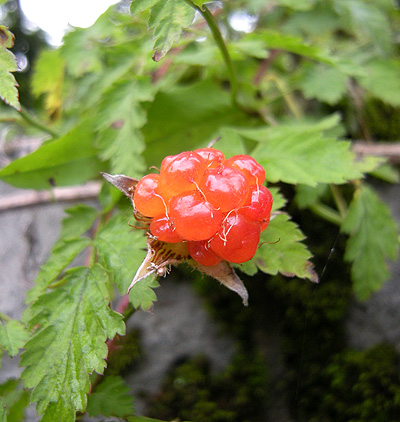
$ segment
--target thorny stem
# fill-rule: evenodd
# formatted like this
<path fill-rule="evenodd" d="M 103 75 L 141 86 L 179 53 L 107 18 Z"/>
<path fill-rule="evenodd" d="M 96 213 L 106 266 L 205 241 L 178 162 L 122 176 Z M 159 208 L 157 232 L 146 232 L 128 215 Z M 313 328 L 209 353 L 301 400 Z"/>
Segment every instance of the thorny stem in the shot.
<path fill-rule="evenodd" d="M 58 134 L 43 124 L 39 122 L 32 117 L 29 112 L 22 108 L 20 112 L 19 113 L 22 118 L 32 126 L 48 134 L 53 138 L 58 138 L 59 136 Z"/>
<path fill-rule="evenodd" d="M 207 7 L 208 6 L 203 5 L 200 7 L 196 5 L 190 0 L 184 0 L 185 2 L 200 13 L 207 23 L 210 29 L 216 43 L 219 48 L 228 71 L 228 75 L 231 87 L 231 95 L 233 104 L 237 105 L 238 83 L 234 69 L 233 64 L 226 45 L 221 33 L 218 27 L 218 25 L 213 15 Z"/>

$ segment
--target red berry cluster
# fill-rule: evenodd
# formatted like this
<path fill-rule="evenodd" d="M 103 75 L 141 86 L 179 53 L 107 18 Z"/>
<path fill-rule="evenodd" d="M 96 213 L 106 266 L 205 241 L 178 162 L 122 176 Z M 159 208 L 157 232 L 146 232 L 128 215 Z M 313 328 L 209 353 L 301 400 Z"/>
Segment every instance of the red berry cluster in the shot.
<path fill-rule="evenodd" d="M 222 152 L 212 148 L 204 148 L 164 158 L 161 165 L 160 174 L 150 174 L 143 177 L 137 184 L 134 196 L 135 207 L 143 216 L 151 217 L 150 230 L 151 234 L 160 240 L 169 243 L 187 242 L 188 251 L 192 258 L 202 265 L 211 266 L 225 260 L 236 263 L 242 263 L 252 258 L 257 250 L 261 232 L 268 226 L 273 200 L 270 191 L 262 184 L 265 179 L 265 170 L 249 155 L 236 155 L 226 160 Z"/>

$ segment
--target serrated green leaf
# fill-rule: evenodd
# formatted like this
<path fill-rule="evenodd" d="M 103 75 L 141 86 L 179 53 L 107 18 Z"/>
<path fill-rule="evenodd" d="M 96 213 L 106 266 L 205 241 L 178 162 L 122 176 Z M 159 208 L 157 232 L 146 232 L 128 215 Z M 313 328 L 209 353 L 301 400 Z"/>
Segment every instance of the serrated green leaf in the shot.
<path fill-rule="evenodd" d="M 145 1 L 133 1 L 131 5 L 131 13 L 135 15 L 150 8 L 150 15 L 148 23 L 150 29 L 153 29 L 154 47 L 155 52 L 153 57 L 156 62 L 162 59 L 179 39 L 183 29 L 187 27 L 192 23 L 196 11 L 183 1 L 175 0 L 147 0 Z"/>
<path fill-rule="evenodd" d="M 323 132 L 334 126 L 338 116 L 334 115 L 319 122 L 311 123 L 296 121 L 278 126 L 253 129 L 237 129 L 238 133 L 247 138 L 261 143 L 251 152 L 266 170 L 266 177 L 268 181 L 274 182 L 281 181 L 293 184 L 299 183 L 315 187 L 319 183 L 330 183 L 341 184 L 353 179 L 358 179 L 362 177 L 362 171 L 355 165 L 355 155 L 350 150 L 350 143 L 325 136 Z"/>
<path fill-rule="evenodd" d="M 357 77 L 358 82 L 373 95 L 386 103 L 396 107 L 400 105 L 400 60 L 394 59 L 387 59 L 373 58 L 375 59 L 365 65 L 365 75 Z"/>
<path fill-rule="evenodd" d="M 333 67 L 329 67 L 319 64 L 315 65 L 311 65 L 306 66 L 305 70 L 299 82 L 299 85 L 306 99 L 310 99 L 314 98 L 331 105 L 337 104 L 342 99 L 346 92 L 347 88 L 346 84 L 348 76 Z"/>
<path fill-rule="evenodd" d="M 387 54 L 391 52 L 392 48 L 392 43 L 390 29 L 390 24 L 386 14 L 381 11 L 377 5 L 372 2 L 367 2 L 363 0 L 334 0 L 333 4 L 336 11 L 341 15 L 348 27 L 362 38 L 367 40 L 373 43 L 380 54 Z"/>
<path fill-rule="evenodd" d="M 144 154 L 149 166 L 154 165 L 159 165 L 166 154 L 175 154 L 185 150 L 195 149 L 199 144 L 204 145 L 219 136 L 218 130 L 223 127 L 235 124 L 240 126 L 244 121 L 248 124 L 249 118 L 240 110 L 232 105 L 231 98 L 228 92 L 210 81 L 206 81 L 183 87 L 176 87 L 166 92 L 158 92 L 148 112 L 148 122 L 143 128 L 143 133 L 145 137 L 147 146 Z"/>
<path fill-rule="evenodd" d="M 36 300 L 38 296 L 42 294 L 59 276 L 62 271 L 71 263 L 78 254 L 91 244 L 91 240 L 88 238 L 72 238 L 58 241 L 52 251 L 50 256 L 46 262 L 41 268 L 36 278 L 34 287 L 27 293 L 27 302 L 30 303 Z"/>
<path fill-rule="evenodd" d="M 90 206 L 83 204 L 79 204 L 64 210 L 68 217 L 63 218 L 60 239 L 65 239 L 69 238 L 78 237 L 82 235 L 91 228 L 96 219 L 99 215 L 99 212 L 94 208 Z"/>
<path fill-rule="evenodd" d="M 399 245 L 398 238 L 398 227 L 392 217 L 389 209 L 370 187 L 362 186 L 355 194 L 354 198 L 350 205 L 347 216 L 341 227 L 342 231 L 350 235 L 346 247 L 345 260 L 352 263 L 351 271 L 355 295 L 361 300 L 365 299 L 374 291 L 378 290 L 381 286 L 390 276 L 386 263 L 387 259 L 396 260 Z"/>
<path fill-rule="evenodd" d="M 130 389 L 121 377 L 117 376 L 109 376 L 104 379 L 92 394 L 88 397 L 87 413 L 91 416 L 96 416 L 100 415 L 108 417 L 113 416 L 123 418 L 133 414 L 134 410 L 133 399 L 130 393 Z"/>
<path fill-rule="evenodd" d="M 256 33 L 247 35 L 244 39 L 251 40 L 262 40 L 267 48 L 283 50 L 319 61 L 329 64 L 334 64 L 334 61 L 327 51 L 322 49 L 319 47 L 308 43 L 299 37 L 296 37 L 292 35 L 286 34 L 271 30 L 263 30 Z"/>
<path fill-rule="evenodd" d="M 41 95 L 45 94 L 45 106 L 49 115 L 53 115 L 60 110 L 62 101 L 62 91 L 64 78 L 65 62 L 61 56 L 59 50 L 44 50 L 35 63 L 35 67 L 32 79 L 32 93 L 38 97 Z"/>
<path fill-rule="evenodd" d="M 8 104 L 19 111 L 20 107 L 18 96 L 17 83 L 14 76 L 11 72 L 18 70 L 17 63 L 14 54 L 6 48 L 12 48 L 14 41 L 14 35 L 4 26 L 0 24 L 0 98 Z"/>
<path fill-rule="evenodd" d="M 6 408 L 7 420 L 9 422 L 22 422 L 27 419 L 25 419 L 25 411 L 29 403 L 29 398 L 30 394 L 28 391 L 21 389 L 21 380 L 17 379 L 8 379 L 7 381 L 0 385 L 0 407 L 2 402 Z M 0 410 L 0 416 L 1 414 L 1 408 Z M 0 419 L 1 422 L 1 416 Z"/>
<path fill-rule="evenodd" d="M 101 374 L 104 370 L 107 353 L 106 339 L 114 337 L 117 333 L 124 334 L 125 328 L 121 315 L 109 309 L 109 294 L 107 272 L 97 264 L 91 269 L 84 267 L 74 269 L 68 272 L 62 285 L 50 292 L 42 295 L 31 307 L 31 315 L 30 326 L 39 326 L 35 334 L 25 345 L 26 350 L 21 356 L 21 366 L 25 367 L 22 376 L 26 387 L 33 389 L 31 400 L 37 403 L 37 412 L 44 415 L 42 420 L 59 420 L 72 421 L 77 410 L 83 411 L 86 406 L 86 395 L 89 390 L 89 374 L 95 371 Z"/>
<path fill-rule="evenodd" d="M 92 207 L 81 204 L 65 210 L 67 217 L 63 219 L 61 233 L 59 239 L 55 244 L 47 261 L 41 268 L 35 280 L 35 285 L 27 294 L 27 303 L 32 302 L 47 289 L 49 285 L 53 283 L 64 269 L 73 261 L 78 254 L 91 244 L 90 238 L 80 238 L 93 224 L 98 215 L 98 211 Z"/>
<path fill-rule="evenodd" d="M 273 275 L 280 273 L 286 276 L 296 276 L 300 278 L 307 278 L 315 282 L 319 279 L 313 269 L 313 264 L 310 262 L 311 254 L 307 248 L 302 242 L 304 235 L 300 230 L 295 223 L 291 222 L 287 214 L 283 213 L 274 217 L 271 221 L 267 229 L 262 233 L 259 247 L 253 259 L 241 265 L 240 269 L 250 275 L 254 274 L 257 270 L 257 268 L 266 273 Z"/>
<path fill-rule="evenodd" d="M 65 186 L 83 183 L 90 179 L 94 178 L 104 166 L 97 157 L 96 151 L 92 144 L 93 136 L 93 130 L 91 121 L 85 121 L 57 140 L 43 144 L 40 148 L 28 155 L 14 161 L 4 168 L 0 170 L 0 179 L 14 186 L 22 188 L 43 189 L 48 189 L 55 186 Z"/>
<path fill-rule="evenodd" d="M 143 173 L 145 166 L 144 159 L 140 157 L 144 149 L 143 135 L 141 134 L 140 129 L 146 122 L 146 114 L 141 105 L 142 102 L 152 101 L 154 97 L 154 91 L 149 78 L 137 78 L 133 80 L 120 80 L 115 83 L 104 94 L 101 102 L 99 108 L 97 120 L 97 129 L 99 132 L 98 145 L 100 149 L 100 156 L 105 160 L 111 159 L 111 172 L 118 174 L 129 174 L 134 177 L 140 177 Z"/>
<path fill-rule="evenodd" d="M 129 297 L 132 304 L 136 309 L 140 308 L 146 311 L 151 309 L 154 303 L 157 299 L 154 289 L 158 287 L 159 284 L 156 278 L 152 276 L 150 276 L 136 283 L 131 289 L 129 293 Z"/>
<path fill-rule="evenodd" d="M 111 11 L 107 10 L 104 14 L 101 15 L 93 25 L 88 28 L 75 28 L 64 36 L 63 40 L 63 44 L 60 50 L 61 57 L 65 60 L 66 66 L 69 73 L 76 77 L 80 77 L 90 72 L 97 73 L 104 69 L 103 57 L 104 51 L 104 40 L 111 36 L 116 25 L 113 19 Z"/>
<path fill-rule="evenodd" d="M 20 348 L 22 348 L 28 339 L 30 335 L 28 330 L 19 321 L 13 320 L 0 323 L 0 347 L 6 350 L 10 357 L 12 357 L 18 354 Z"/>
<path fill-rule="evenodd" d="M 122 294 L 126 294 L 133 277 L 143 261 L 146 254 L 146 239 L 143 231 L 138 229 L 130 229 L 128 220 L 120 214 L 115 214 L 99 232 L 94 240 L 99 259 L 111 275 L 113 280 L 116 284 Z M 157 287 L 158 283 L 150 277 L 136 284 L 131 290 L 130 295 L 131 302 L 136 308 L 140 307 L 145 310 L 149 309 L 156 298 L 153 288 Z M 137 222 L 132 218 L 132 224 Z"/>

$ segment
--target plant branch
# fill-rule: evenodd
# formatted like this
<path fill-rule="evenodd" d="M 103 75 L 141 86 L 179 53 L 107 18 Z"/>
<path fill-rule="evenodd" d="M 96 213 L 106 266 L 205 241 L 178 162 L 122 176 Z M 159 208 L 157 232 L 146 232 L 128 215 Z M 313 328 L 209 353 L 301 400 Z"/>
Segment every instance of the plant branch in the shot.
<path fill-rule="evenodd" d="M 12 320 L 12 318 L 0 311 L 0 320 L 3 321 L 7 322 Z"/>
<path fill-rule="evenodd" d="M 3 211 L 36 205 L 49 202 L 62 201 L 62 202 L 79 200 L 97 198 L 102 184 L 98 182 L 92 182 L 82 186 L 77 186 L 61 188 L 55 188 L 50 191 L 23 191 L 25 192 L 10 195 L 0 198 L 0 212 Z"/>
<path fill-rule="evenodd" d="M 237 106 L 238 83 L 233 64 L 226 45 L 218 26 L 217 22 L 207 6 L 203 5 L 199 7 L 190 0 L 183 0 L 188 4 L 200 13 L 207 23 L 210 29 L 216 43 L 221 53 L 226 66 L 231 87 L 232 102 Z"/>
<path fill-rule="evenodd" d="M 343 220 L 347 214 L 347 205 L 338 187 L 338 186 L 331 184 L 330 187 L 332 194 L 334 200 L 338 210 L 342 218 Z"/>
<path fill-rule="evenodd" d="M 45 125 L 39 122 L 32 117 L 29 112 L 28 113 L 25 109 L 21 108 L 21 110 L 19 113 L 22 118 L 28 123 L 32 126 L 48 134 L 53 138 L 55 138 L 59 137 L 59 135 L 51 129 L 49 128 Z"/>

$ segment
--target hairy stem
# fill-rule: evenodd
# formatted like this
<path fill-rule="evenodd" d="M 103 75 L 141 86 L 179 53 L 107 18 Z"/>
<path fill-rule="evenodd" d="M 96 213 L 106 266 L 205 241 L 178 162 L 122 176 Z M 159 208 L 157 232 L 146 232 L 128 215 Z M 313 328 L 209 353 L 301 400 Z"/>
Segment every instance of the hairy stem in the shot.
<path fill-rule="evenodd" d="M 2 312 L 0 312 L 0 321 L 2 321 L 7 322 L 12 320 L 12 318 Z"/>
<path fill-rule="evenodd" d="M 218 26 L 217 22 L 207 6 L 203 5 L 200 7 L 196 5 L 190 0 L 183 0 L 188 4 L 200 13 L 207 23 L 210 29 L 216 43 L 221 53 L 226 66 L 231 87 L 232 102 L 237 105 L 238 83 L 233 64 L 226 45 Z"/>
<path fill-rule="evenodd" d="M 39 122 L 32 117 L 29 112 L 22 108 L 20 112 L 19 113 L 22 118 L 28 123 L 32 126 L 48 134 L 53 138 L 55 138 L 59 137 L 59 135 L 51 129 L 49 128 L 45 125 Z"/>

